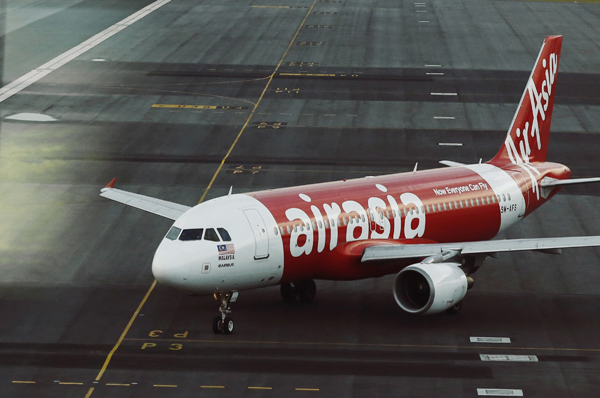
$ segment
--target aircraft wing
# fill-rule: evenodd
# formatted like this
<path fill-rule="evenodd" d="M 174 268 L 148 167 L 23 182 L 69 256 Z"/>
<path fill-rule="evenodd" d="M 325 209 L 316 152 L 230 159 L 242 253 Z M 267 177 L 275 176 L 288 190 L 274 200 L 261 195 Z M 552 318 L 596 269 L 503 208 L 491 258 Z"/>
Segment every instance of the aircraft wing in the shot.
<path fill-rule="evenodd" d="M 413 258 L 417 259 L 438 255 L 452 251 L 462 255 L 487 254 L 492 254 L 500 252 L 527 251 L 538 251 L 554 253 L 558 254 L 560 249 L 569 248 L 600 246 L 600 236 L 586 236 L 582 237 L 569 237 L 526 239 L 515 239 L 469 242 L 433 244 L 397 245 L 373 246 L 366 248 L 361 259 L 362 264 L 375 261 Z"/>
<path fill-rule="evenodd" d="M 101 190 L 100 196 L 143 210 L 174 220 L 178 218 L 185 212 L 191 208 L 187 206 L 154 198 L 117 189 L 113 187 L 116 179 L 113 179 L 106 187 Z"/>

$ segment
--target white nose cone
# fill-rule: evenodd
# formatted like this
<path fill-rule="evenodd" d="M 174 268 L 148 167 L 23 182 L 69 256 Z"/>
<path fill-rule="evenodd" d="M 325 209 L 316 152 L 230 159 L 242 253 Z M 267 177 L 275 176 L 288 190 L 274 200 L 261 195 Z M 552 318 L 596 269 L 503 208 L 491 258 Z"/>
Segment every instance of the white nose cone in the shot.
<path fill-rule="evenodd" d="M 161 244 L 155 253 L 152 265 L 152 271 L 154 276 L 158 281 L 160 283 L 174 288 L 183 289 L 188 283 L 191 267 L 191 261 L 185 254 L 170 245 Z"/>

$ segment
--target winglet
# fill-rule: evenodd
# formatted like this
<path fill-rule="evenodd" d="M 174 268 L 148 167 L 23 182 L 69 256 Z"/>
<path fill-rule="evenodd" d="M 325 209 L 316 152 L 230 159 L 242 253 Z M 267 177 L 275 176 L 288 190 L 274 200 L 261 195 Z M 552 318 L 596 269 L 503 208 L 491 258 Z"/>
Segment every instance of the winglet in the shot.
<path fill-rule="evenodd" d="M 114 185 L 117 179 L 116 177 L 112 179 L 105 187 L 106 188 L 114 188 Z"/>

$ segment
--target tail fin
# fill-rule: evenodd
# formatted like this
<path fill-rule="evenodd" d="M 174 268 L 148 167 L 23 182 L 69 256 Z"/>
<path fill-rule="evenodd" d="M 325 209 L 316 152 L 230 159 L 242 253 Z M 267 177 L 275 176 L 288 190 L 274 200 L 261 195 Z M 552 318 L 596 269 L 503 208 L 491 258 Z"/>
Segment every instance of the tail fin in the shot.
<path fill-rule="evenodd" d="M 555 92 L 556 82 L 563 36 L 547 36 L 543 44 L 510 127 L 507 134 L 505 142 L 498 153 L 489 163 L 496 164 L 542 162 L 546 160 L 548 142 Z"/>

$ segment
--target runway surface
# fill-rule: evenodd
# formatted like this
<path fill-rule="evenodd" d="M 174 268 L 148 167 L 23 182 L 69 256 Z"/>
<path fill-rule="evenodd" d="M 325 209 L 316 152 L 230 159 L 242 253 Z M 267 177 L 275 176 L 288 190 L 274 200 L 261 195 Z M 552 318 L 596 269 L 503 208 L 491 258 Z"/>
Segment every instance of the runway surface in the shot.
<path fill-rule="evenodd" d="M 409 317 L 393 302 L 392 276 L 355 282 L 317 282 L 317 298 L 311 305 L 285 305 L 276 287 L 242 293 L 233 308 L 237 328 L 232 336 L 213 335 L 210 323 L 219 306 L 211 297 L 191 297 L 152 283 L 152 254 L 172 222 L 98 197 L 100 188 L 116 176 L 119 188 L 188 205 L 226 194 L 230 187 L 241 192 L 390 173 L 437 167 L 440 159 L 474 163 L 491 158 L 500 146 L 545 35 L 564 34 L 549 154 L 551 160 L 569 165 L 575 177 L 600 176 L 597 151 L 600 146 L 600 4 L 464 0 L 451 1 L 331 0 L 228 0 L 24 1 L 0 0 L 3 87 L 32 71 L 39 74 L 0 104 L 0 396 L 5 397 L 370 397 L 473 397 L 480 393 L 509 394 L 501 389 L 519 390 L 525 397 L 597 397 L 600 393 L 600 249 L 566 250 L 562 256 L 526 253 L 490 258 L 478 273 L 459 316 Z M 600 185 L 569 188 L 500 238 L 600 235 Z M 38 113 L 56 119 L 47 123 L 9 119 L 19 113 Z M 69 59 L 60 56 L 101 32 L 102 37 Z M 40 67 L 52 60 L 62 59 L 59 68 Z M 150 5 L 139 19 L 125 19 Z"/>

